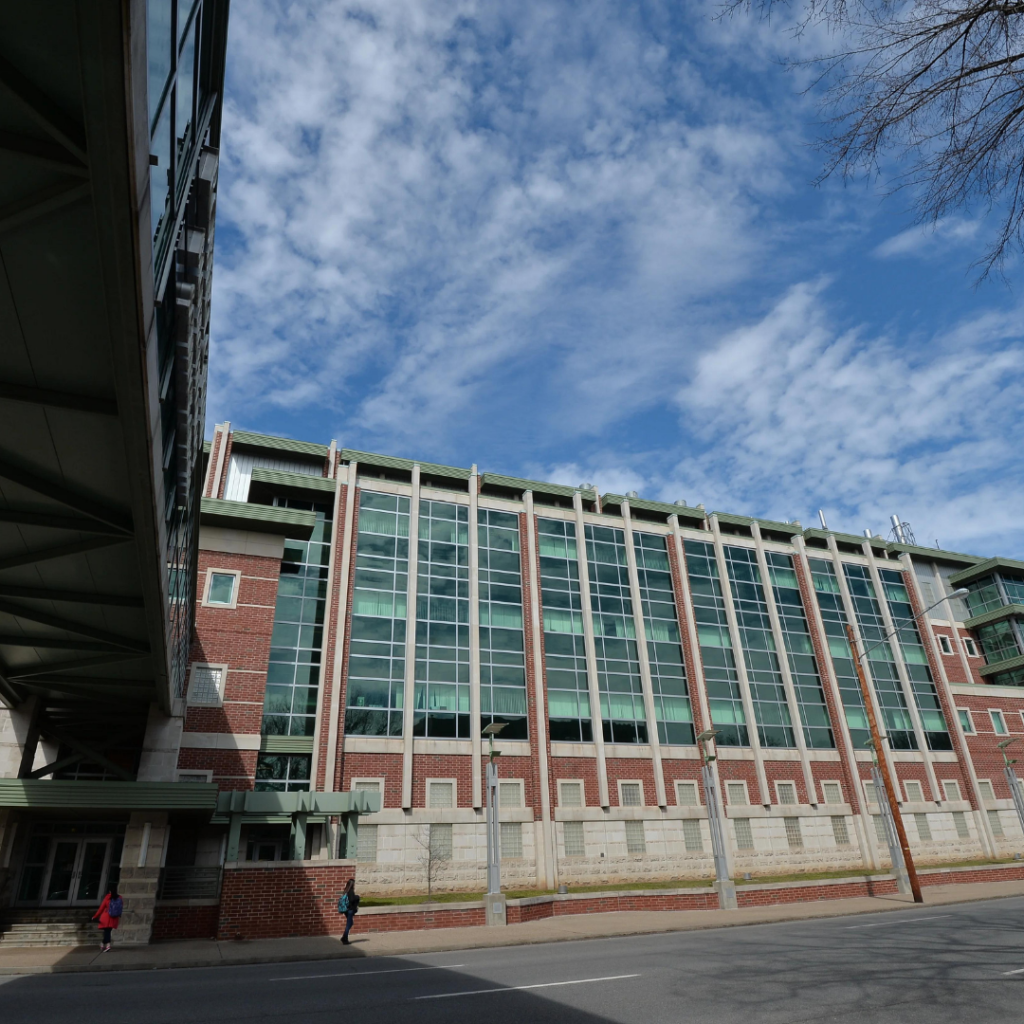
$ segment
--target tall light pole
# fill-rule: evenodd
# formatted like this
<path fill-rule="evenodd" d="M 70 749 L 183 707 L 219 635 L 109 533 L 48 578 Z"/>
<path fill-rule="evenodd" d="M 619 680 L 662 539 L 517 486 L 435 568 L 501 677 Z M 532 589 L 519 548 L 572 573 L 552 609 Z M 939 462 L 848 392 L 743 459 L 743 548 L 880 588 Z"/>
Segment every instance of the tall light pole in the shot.
<path fill-rule="evenodd" d="M 486 813 L 487 835 L 487 892 L 489 896 L 500 893 L 500 832 L 498 800 L 498 777 L 495 759 L 501 753 L 494 750 L 494 737 L 500 733 L 507 723 L 496 723 L 492 722 L 481 731 L 489 738 L 489 759 L 486 770 Z"/>
<path fill-rule="evenodd" d="M 902 624 L 914 622 L 948 598 L 943 598 L 911 617 L 896 621 L 892 630 L 869 647 L 860 650 L 851 624 L 847 623 L 847 633 L 861 689 L 877 763 L 909 881 L 915 904 L 923 902 L 920 885 L 905 829 L 891 773 L 885 755 L 884 740 L 879 730 L 863 663 L 870 651 L 881 645 L 897 634 Z M 970 592 L 962 587 L 949 596 L 954 599 L 965 596 Z M 893 864 L 894 869 L 898 870 L 898 865 Z"/>
<path fill-rule="evenodd" d="M 1023 831 L 1024 831 L 1024 796 L 1021 792 L 1020 783 L 1012 766 L 1017 763 L 1017 759 L 1010 759 L 1007 754 L 1007 747 L 1019 740 L 1016 738 L 1009 738 L 997 744 L 1003 756 L 1004 762 L 1004 770 L 1018 817 Z"/>
<path fill-rule="evenodd" d="M 711 766 L 717 756 L 709 753 L 707 744 L 713 740 L 718 731 L 711 728 L 704 731 L 696 737 L 702 759 L 702 777 L 713 851 L 716 878 L 715 887 L 718 892 L 721 909 L 737 909 L 735 886 L 729 875 L 720 802 L 716 777 Z"/>

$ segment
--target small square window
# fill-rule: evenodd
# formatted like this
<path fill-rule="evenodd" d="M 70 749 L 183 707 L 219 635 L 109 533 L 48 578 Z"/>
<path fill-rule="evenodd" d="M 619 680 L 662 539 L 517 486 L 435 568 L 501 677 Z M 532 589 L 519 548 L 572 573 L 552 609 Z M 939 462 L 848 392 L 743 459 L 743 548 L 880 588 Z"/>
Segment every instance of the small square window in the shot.
<path fill-rule="evenodd" d="M 235 594 L 238 576 L 234 573 L 210 571 L 207 598 L 207 605 L 230 606 L 235 605 Z"/>
<path fill-rule="evenodd" d="M 569 781 L 561 780 L 559 783 L 559 807 L 579 807 L 583 806 L 583 783 L 579 781 Z"/>
<path fill-rule="evenodd" d="M 842 787 L 840 783 L 836 781 L 826 781 L 821 784 L 825 804 L 839 804 L 843 803 Z"/>
<path fill-rule="evenodd" d="M 943 780 L 942 787 L 946 801 L 951 802 L 956 802 L 961 800 L 961 793 L 959 783 L 954 780 Z"/>
<path fill-rule="evenodd" d="M 177 781 L 181 783 L 208 783 L 212 782 L 212 770 L 201 771 L 179 771 L 177 774 Z"/>
<path fill-rule="evenodd" d="M 998 735 L 1006 735 L 1008 731 L 1002 711 L 994 710 L 990 710 L 989 712 L 994 732 Z"/>
<path fill-rule="evenodd" d="M 904 787 L 907 801 L 920 803 L 924 801 L 924 797 L 922 785 L 919 781 L 908 780 L 904 782 Z"/>
<path fill-rule="evenodd" d="M 969 657 L 979 657 L 974 639 L 969 637 L 963 638 L 963 642 L 966 652 Z"/>
<path fill-rule="evenodd" d="M 995 800 L 994 788 L 992 782 L 988 779 L 979 779 L 978 782 L 979 791 L 983 800 L 987 800 L 991 801 Z"/>
<path fill-rule="evenodd" d="M 700 806 L 699 794 L 696 782 L 690 781 L 677 781 L 676 785 L 677 805 L 692 807 Z"/>
<path fill-rule="evenodd" d="M 742 806 L 749 805 L 746 782 L 730 782 L 726 783 L 726 789 L 727 801 L 729 805 L 738 806 Z"/>
<path fill-rule="evenodd" d="M 796 783 L 789 781 L 785 782 L 777 782 L 776 786 L 778 797 L 778 801 L 780 805 L 797 805 L 797 794 Z"/>
<path fill-rule="evenodd" d="M 627 853 L 632 854 L 642 854 L 646 852 L 646 845 L 644 827 L 644 821 L 625 821 Z"/>
<path fill-rule="evenodd" d="M 190 705 L 211 706 L 220 706 L 222 702 L 224 678 L 226 674 L 225 666 L 219 666 L 196 664 L 192 668 L 187 700 Z"/>
<path fill-rule="evenodd" d="M 499 808 L 505 808 L 520 809 L 524 806 L 523 791 L 523 784 L 521 780 L 514 781 L 499 781 Z"/>
<path fill-rule="evenodd" d="M 454 781 L 446 780 L 428 780 L 428 806 L 433 809 L 447 809 L 455 806 L 454 795 L 455 785 Z"/>
<path fill-rule="evenodd" d="M 865 797 L 867 802 L 877 804 L 879 801 L 879 794 L 877 793 L 875 783 L 871 781 L 865 781 L 864 783 Z"/>
<path fill-rule="evenodd" d="M 937 634 L 939 644 L 942 654 L 949 656 L 953 654 L 952 644 L 949 636 L 945 634 Z"/>
<path fill-rule="evenodd" d="M 585 856 L 584 822 L 580 821 L 568 821 L 563 823 L 564 850 L 566 856 Z"/>
<path fill-rule="evenodd" d="M 965 734 L 974 734 L 975 730 L 972 717 L 969 710 L 960 708 L 957 712 L 961 726 Z"/>
<path fill-rule="evenodd" d="M 620 782 L 620 804 L 623 806 L 643 806 L 643 801 L 642 784 L 639 782 Z"/>

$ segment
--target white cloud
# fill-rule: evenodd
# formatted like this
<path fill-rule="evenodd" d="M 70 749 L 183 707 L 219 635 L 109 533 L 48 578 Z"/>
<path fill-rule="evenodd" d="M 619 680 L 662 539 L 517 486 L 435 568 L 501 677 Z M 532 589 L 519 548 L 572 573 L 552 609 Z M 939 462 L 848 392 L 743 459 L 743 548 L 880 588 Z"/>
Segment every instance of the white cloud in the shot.
<path fill-rule="evenodd" d="M 940 219 L 936 222 L 912 227 L 893 236 L 875 248 L 874 255 L 884 259 L 898 257 L 929 255 L 933 256 L 946 251 L 958 244 L 973 241 L 981 226 L 981 222 L 954 217 Z"/>

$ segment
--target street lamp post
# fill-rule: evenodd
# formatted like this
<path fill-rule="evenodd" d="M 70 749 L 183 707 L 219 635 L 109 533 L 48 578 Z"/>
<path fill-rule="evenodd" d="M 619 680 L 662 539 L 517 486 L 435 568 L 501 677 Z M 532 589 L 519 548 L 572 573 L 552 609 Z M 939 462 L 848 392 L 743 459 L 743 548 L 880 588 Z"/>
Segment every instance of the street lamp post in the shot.
<path fill-rule="evenodd" d="M 501 889 L 500 862 L 500 831 L 498 799 L 498 778 L 496 758 L 501 752 L 494 749 L 494 737 L 500 733 L 507 723 L 496 723 L 492 722 L 481 731 L 489 740 L 489 759 L 486 769 L 486 801 L 485 805 L 487 837 L 487 894 L 485 898 L 485 919 L 488 924 L 505 924 L 505 904 Z"/>
<path fill-rule="evenodd" d="M 720 909 L 737 909 L 737 902 L 735 886 L 729 874 L 725 845 L 721 808 L 716 777 L 710 764 L 716 760 L 716 756 L 709 753 L 707 745 L 717 734 L 717 730 L 712 728 L 706 730 L 696 737 L 702 759 L 702 777 L 713 851 L 716 878 L 715 887 L 719 895 Z"/>
<path fill-rule="evenodd" d="M 1024 795 L 1021 791 L 1020 783 L 1012 766 L 1017 763 L 1017 759 L 1009 759 L 1007 752 L 1007 747 L 1018 741 L 1016 737 L 1001 741 L 997 745 L 1003 755 L 1004 763 L 1004 770 L 1018 817 L 1023 831 L 1024 831 Z"/>
<path fill-rule="evenodd" d="M 851 624 L 847 623 L 847 632 L 861 689 L 877 764 L 877 771 L 881 778 L 910 886 L 915 904 L 923 902 L 920 885 L 905 829 L 891 773 L 885 756 L 883 739 L 878 726 L 863 663 L 869 652 L 887 641 L 898 632 L 901 624 L 915 621 L 947 598 L 942 598 L 912 617 L 899 620 L 892 630 L 869 647 L 858 652 L 858 644 Z M 952 593 L 951 598 L 963 597 L 969 593 L 964 587 Z M 894 870 L 898 872 L 898 864 L 893 864 Z"/>

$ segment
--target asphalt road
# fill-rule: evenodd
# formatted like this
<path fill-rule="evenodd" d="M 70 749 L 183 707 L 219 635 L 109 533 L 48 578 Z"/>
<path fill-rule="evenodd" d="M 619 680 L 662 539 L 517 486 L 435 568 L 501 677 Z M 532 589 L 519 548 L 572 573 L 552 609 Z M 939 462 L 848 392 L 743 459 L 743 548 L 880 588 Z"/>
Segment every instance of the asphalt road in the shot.
<path fill-rule="evenodd" d="M 0 1019 L 5 1024 L 183 1024 L 190 1022 L 343 1022 L 347 1024 L 386 1024 L 409 1017 L 419 1024 L 543 1024 L 598 1024 L 611 1021 L 621 1024 L 735 1024 L 833 1021 L 854 1024 L 1012 1023 L 1024 1019 L 1024 901 L 1023 897 L 901 912 L 701 931 L 413 956 L 182 970 L 55 975 L 0 979 Z"/>

